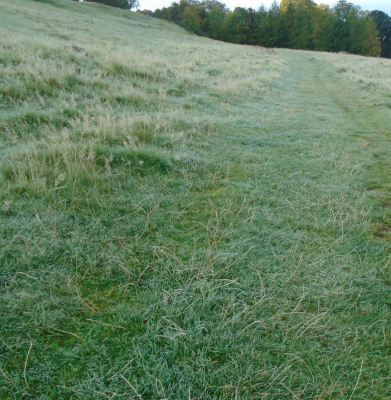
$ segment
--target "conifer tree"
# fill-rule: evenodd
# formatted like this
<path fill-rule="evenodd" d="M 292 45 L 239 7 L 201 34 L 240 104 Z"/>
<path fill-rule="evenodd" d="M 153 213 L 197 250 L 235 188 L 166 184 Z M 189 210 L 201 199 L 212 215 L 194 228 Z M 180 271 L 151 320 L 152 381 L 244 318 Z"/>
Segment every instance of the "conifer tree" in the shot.
<path fill-rule="evenodd" d="M 381 54 L 382 57 L 391 58 L 391 17 L 385 13 L 381 11 L 372 11 L 368 16 L 373 19 L 376 25 L 379 35 L 382 49 Z"/>

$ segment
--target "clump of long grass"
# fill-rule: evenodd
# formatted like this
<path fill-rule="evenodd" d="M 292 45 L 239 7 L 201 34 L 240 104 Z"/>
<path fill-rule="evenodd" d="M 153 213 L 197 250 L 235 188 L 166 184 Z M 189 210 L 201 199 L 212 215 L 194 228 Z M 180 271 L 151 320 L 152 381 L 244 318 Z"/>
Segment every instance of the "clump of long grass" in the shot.
<path fill-rule="evenodd" d="M 336 67 L 338 72 L 342 74 L 347 79 L 356 81 L 366 87 L 367 89 L 381 93 L 381 92 L 385 92 L 389 93 L 391 90 L 391 78 L 389 72 L 391 65 L 391 61 L 387 59 L 375 60 L 371 58 L 351 55 L 331 55 L 326 59 Z"/>
<path fill-rule="evenodd" d="M 192 46 L 177 41 L 175 34 L 160 39 L 166 47 L 172 42 L 174 51 L 168 53 L 142 40 L 139 45 L 130 47 L 127 39 L 112 40 L 107 32 L 104 36 L 99 29 L 76 36 L 69 23 L 59 20 L 56 29 L 40 31 L 40 21 L 32 19 L 29 28 L 34 34 L 27 38 L 24 32 L 14 28 L 11 40 L 4 34 L 0 56 L 2 63 L 0 93 L 2 102 L 9 112 L 0 122 L 0 129 L 7 143 L 12 143 L 12 151 L 5 149 L 0 167 L 3 179 L 17 185 L 31 181 L 40 182 L 39 187 L 54 180 L 60 174 L 71 176 L 81 170 L 97 176 L 102 170 L 100 164 L 108 165 L 108 160 L 118 166 L 119 161 L 137 163 L 139 146 L 144 159 L 149 151 L 156 162 L 165 169 L 177 159 L 187 162 L 184 149 L 190 138 L 211 134 L 220 123 L 203 114 L 203 93 L 211 91 L 217 96 L 237 96 L 266 93 L 284 67 L 277 55 L 212 42 L 207 49 L 196 37 Z M 16 12 L 23 7 L 20 3 L 2 5 L 6 10 Z M 187 102 L 178 109 L 176 103 L 181 98 L 188 98 Z M 93 21 L 99 25 L 105 22 L 98 13 Z M 56 10 L 48 9 L 48 16 L 56 16 Z M 89 153 L 97 156 L 93 159 L 80 155 Z M 71 16 L 77 20 L 83 17 L 77 13 Z M 114 38 L 117 30 L 114 24 L 111 34 Z M 200 159 L 199 155 L 194 154 L 189 158 Z M 76 52 L 72 40 L 78 45 Z M 162 22 L 154 21 L 157 26 Z"/>

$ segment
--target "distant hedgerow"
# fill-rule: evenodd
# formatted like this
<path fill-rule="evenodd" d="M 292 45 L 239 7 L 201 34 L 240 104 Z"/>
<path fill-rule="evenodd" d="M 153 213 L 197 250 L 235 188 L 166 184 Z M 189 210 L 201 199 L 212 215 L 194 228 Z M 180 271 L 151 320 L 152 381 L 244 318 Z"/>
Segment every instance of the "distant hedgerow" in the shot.
<path fill-rule="evenodd" d="M 86 0 L 89 2 L 94 2 L 106 5 L 113 7 L 130 10 L 131 9 L 139 6 L 139 1 L 137 0 Z"/>

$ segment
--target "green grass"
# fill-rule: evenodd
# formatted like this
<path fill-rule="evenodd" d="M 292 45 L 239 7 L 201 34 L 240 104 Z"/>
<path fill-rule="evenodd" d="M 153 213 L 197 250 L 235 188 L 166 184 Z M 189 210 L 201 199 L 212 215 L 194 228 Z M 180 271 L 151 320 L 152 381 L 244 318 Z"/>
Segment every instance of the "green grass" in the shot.
<path fill-rule="evenodd" d="M 172 24 L 140 15 L 90 3 L 78 3 L 65 0 L 38 1 L 14 0 L 0 3 L 0 399 L 179 399 L 386 399 L 391 397 L 390 328 L 391 283 L 390 86 L 387 80 L 391 61 L 353 56 L 236 46 L 194 36 Z"/>

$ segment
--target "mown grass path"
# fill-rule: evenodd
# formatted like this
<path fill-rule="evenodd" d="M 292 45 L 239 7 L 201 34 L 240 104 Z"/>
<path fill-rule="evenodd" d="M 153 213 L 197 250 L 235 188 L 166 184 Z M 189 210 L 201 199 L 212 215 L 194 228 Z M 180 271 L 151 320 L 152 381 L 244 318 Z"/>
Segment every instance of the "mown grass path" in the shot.
<path fill-rule="evenodd" d="M 348 80 L 345 65 L 352 56 L 234 46 L 191 36 L 174 26 L 129 12 L 127 16 L 99 5 L 61 1 L 3 3 L 9 19 L 22 19 L 30 29 L 29 41 L 13 23 L 14 40 L 0 49 L 2 64 L 0 132 L 1 143 L 0 230 L 0 399 L 200 399 L 386 399 L 391 397 L 390 260 L 390 110 L 386 98 L 359 81 Z M 72 51 L 73 42 L 83 49 L 82 53 Z"/>

